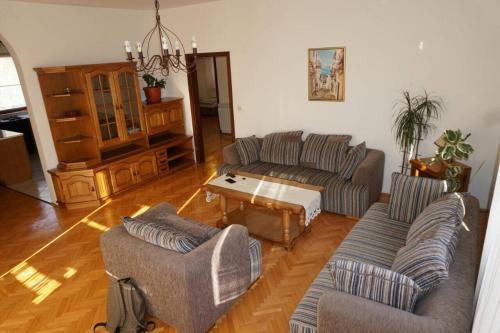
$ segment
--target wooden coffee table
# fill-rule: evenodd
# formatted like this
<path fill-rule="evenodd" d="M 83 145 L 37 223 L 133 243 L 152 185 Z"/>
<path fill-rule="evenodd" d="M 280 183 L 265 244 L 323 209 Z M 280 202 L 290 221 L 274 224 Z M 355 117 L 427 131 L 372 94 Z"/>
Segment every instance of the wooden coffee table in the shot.
<path fill-rule="evenodd" d="M 251 234 L 284 246 L 288 250 L 292 249 L 297 238 L 305 231 L 310 231 L 312 220 L 306 227 L 306 210 L 304 205 L 283 200 L 283 193 L 287 191 L 294 192 L 295 197 L 308 198 L 314 198 L 315 204 L 318 196 L 321 202 L 321 192 L 325 191 L 323 187 L 310 185 L 288 180 L 242 172 L 234 172 L 236 181 L 234 185 L 225 182 L 226 175 L 221 176 L 208 183 L 203 189 L 210 194 L 220 195 L 221 220 L 217 221 L 218 227 L 224 227 L 234 224 L 241 224 L 246 226 Z M 259 192 L 261 185 L 271 186 L 274 190 L 278 189 L 276 195 L 265 193 L 266 197 Z M 244 182 L 250 182 L 255 185 L 255 179 L 259 181 L 253 193 L 249 193 L 248 189 L 252 190 L 252 186 L 243 190 L 241 189 Z M 239 208 L 228 213 L 228 200 L 234 200 L 239 202 Z M 270 185 L 269 183 L 278 184 L 278 186 Z M 254 179 L 248 181 L 245 179 Z"/>

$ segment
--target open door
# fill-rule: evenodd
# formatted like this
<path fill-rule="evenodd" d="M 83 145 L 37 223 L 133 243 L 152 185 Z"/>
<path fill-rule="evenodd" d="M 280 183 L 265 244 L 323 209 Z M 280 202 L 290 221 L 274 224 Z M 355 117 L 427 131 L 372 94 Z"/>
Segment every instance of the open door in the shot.
<path fill-rule="evenodd" d="M 231 75 L 230 58 L 229 52 L 216 52 L 212 53 L 198 53 L 195 61 L 193 54 L 186 55 L 186 60 L 188 63 L 197 62 L 197 70 L 188 74 L 188 82 L 196 159 L 198 163 L 202 163 L 210 156 L 221 151 L 224 145 L 234 142 L 235 136 Z"/>

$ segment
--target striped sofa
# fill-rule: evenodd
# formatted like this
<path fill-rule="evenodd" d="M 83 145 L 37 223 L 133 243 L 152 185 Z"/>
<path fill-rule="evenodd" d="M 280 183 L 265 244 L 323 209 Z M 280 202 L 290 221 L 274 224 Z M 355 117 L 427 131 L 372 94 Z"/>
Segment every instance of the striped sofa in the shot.
<path fill-rule="evenodd" d="M 378 200 L 382 187 L 384 167 L 384 154 L 381 150 L 368 149 L 365 158 L 358 167 L 350 180 L 344 180 L 334 173 L 300 165 L 284 165 L 258 161 L 243 166 L 235 144 L 233 143 L 223 148 L 224 164 L 217 169 L 219 175 L 236 170 L 301 182 L 324 187 L 326 191 L 322 192 L 322 209 L 326 211 L 349 216 L 361 217 L 374 202 Z"/>
<path fill-rule="evenodd" d="M 465 196 L 465 215 L 464 222 L 467 227 L 460 233 L 455 254 L 455 258 L 450 269 L 448 279 L 417 302 L 413 313 L 360 297 L 334 290 L 328 262 L 320 272 L 296 308 L 289 322 L 290 333 L 372 332 L 379 333 L 385 332 L 390 333 L 403 332 L 407 333 L 442 332 L 470 332 L 473 316 L 473 302 L 477 262 L 478 234 L 478 221 L 479 203 L 475 197 Z M 363 217 L 353 228 L 335 252 L 329 261 L 346 260 L 369 264 L 390 270 L 399 249 L 404 246 L 411 223 L 391 219 L 388 214 L 388 203 L 374 203 Z"/>

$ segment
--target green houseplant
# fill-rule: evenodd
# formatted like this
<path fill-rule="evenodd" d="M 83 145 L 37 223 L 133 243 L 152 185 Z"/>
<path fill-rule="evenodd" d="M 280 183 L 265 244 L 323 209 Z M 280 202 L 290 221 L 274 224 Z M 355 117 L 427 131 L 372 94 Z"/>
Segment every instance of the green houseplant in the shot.
<path fill-rule="evenodd" d="M 147 86 L 143 88 L 144 91 L 146 96 L 147 102 L 147 104 L 151 104 L 158 103 L 161 101 L 161 89 L 165 87 L 166 83 L 164 79 L 159 80 L 152 75 L 150 74 L 144 74 L 142 77 L 144 81 L 145 81 Z"/>
<path fill-rule="evenodd" d="M 439 118 L 443 108 L 442 100 L 438 97 L 430 96 L 425 89 L 423 95 L 411 96 L 409 91 L 403 91 L 403 98 L 395 103 L 396 114 L 393 126 L 393 131 L 395 136 L 396 142 L 403 153 L 403 158 L 401 168 L 401 173 L 405 174 L 408 169 L 408 161 L 413 158 L 418 158 L 418 154 L 420 142 L 429 134 L 434 127 L 432 120 Z"/>
<path fill-rule="evenodd" d="M 437 141 L 438 148 L 430 163 L 442 162 L 446 167 L 445 174 L 445 178 L 448 184 L 448 191 L 453 192 L 457 191 L 461 186 L 460 176 L 463 172 L 463 168 L 460 164 L 453 163 L 457 160 L 466 160 L 474 151 L 473 147 L 469 144 L 465 142 L 470 136 L 470 133 L 464 136 L 460 129 L 455 130 L 445 130 L 442 136 Z"/>

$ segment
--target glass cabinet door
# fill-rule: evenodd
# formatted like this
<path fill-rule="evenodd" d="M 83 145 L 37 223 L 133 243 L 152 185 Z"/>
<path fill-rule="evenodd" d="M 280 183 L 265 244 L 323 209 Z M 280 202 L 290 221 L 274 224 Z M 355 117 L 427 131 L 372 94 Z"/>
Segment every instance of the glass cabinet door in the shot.
<path fill-rule="evenodd" d="M 115 139 L 119 139 L 119 133 L 115 108 L 112 91 L 111 78 L 109 73 L 99 73 L 91 76 L 90 78 L 92 89 L 93 100 L 97 116 L 98 124 L 102 142 L 105 143 Z"/>
<path fill-rule="evenodd" d="M 141 115 L 139 107 L 140 99 L 137 93 L 136 81 L 134 76 L 135 74 L 128 70 L 124 70 L 117 73 L 119 88 L 119 92 L 121 100 L 121 104 L 120 107 L 123 112 L 126 130 L 127 134 L 130 136 L 141 132 Z"/>

